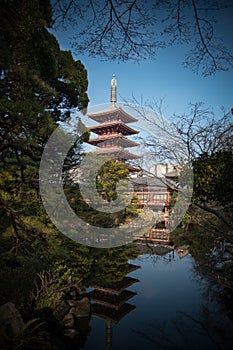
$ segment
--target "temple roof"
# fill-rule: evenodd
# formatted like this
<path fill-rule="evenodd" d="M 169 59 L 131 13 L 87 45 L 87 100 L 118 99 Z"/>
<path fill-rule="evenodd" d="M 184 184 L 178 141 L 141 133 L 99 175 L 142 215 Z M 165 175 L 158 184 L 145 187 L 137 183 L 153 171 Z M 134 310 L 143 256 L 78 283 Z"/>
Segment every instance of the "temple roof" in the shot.
<path fill-rule="evenodd" d="M 92 314 L 101 318 L 107 321 L 111 321 L 115 323 L 117 323 L 127 314 L 136 308 L 135 306 L 127 303 L 125 303 L 117 310 L 115 310 L 111 308 L 97 304 L 93 304 L 92 307 Z"/>
<path fill-rule="evenodd" d="M 88 117 L 100 123 L 114 120 L 118 120 L 123 122 L 124 123 L 128 123 L 137 122 L 138 120 L 127 113 L 120 107 L 114 107 L 110 106 L 110 107 L 104 110 L 94 113 L 87 114 Z"/>
<path fill-rule="evenodd" d="M 142 157 L 135 154 L 131 153 L 127 151 L 122 148 L 114 147 L 106 147 L 104 148 L 100 148 L 96 150 L 97 155 L 98 154 L 105 155 L 110 154 L 114 155 L 114 158 L 119 159 L 127 160 L 132 159 L 137 159 Z"/>
<path fill-rule="evenodd" d="M 123 123 L 124 122 L 120 121 L 115 120 L 115 121 L 108 122 L 93 126 L 88 127 L 88 128 L 90 131 L 103 136 L 104 132 L 109 134 L 112 133 L 120 133 L 123 135 L 131 135 L 139 133 L 140 132 L 136 130 L 131 128 Z"/>
<path fill-rule="evenodd" d="M 97 290 L 112 294 L 118 295 L 125 289 L 131 285 L 139 281 L 138 279 L 130 277 L 124 277 L 121 281 L 112 283 L 111 284 L 107 284 L 104 286 L 94 286 Z"/>
<path fill-rule="evenodd" d="M 146 176 L 144 177 L 138 177 L 133 179 L 133 181 L 135 188 L 143 188 L 141 189 L 149 188 L 147 189 L 155 188 L 158 190 L 166 190 L 167 188 L 167 183 L 166 178 L 162 178 L 150 177 Z"/>
<path fill-rule="evenodd" d="M 141 268 L 141 266 L 133 264 L 128 263 L 128 272 L 131 272 Z"/>
<path fill-rule="evenodd" d="M 87 142 L 95 146 L 98 146 L 99 143 L 103 143 L 102 146 L 105 146 L 105 141 L 112 140 L 117 141 L 115 142 L 119 145 L 118 146 L 129 148 L 127 147 L 132 147 L 137 146 L 140 144 L 136 142 L 131 140 L 120 134 L 114 134 L 108 135 L 104 134 L 106 135 L 101 135 L 97 138 L 91 139 Z"/>
<path fill-rule="evenodd" d="M 128 300 L 136 295 L 137 295 L 137 293 L 130 291 L 126 290 L 122 291 L 119 295 L 108 294 L 101 291 L 95 289 L 95 290 L 92 291 L 88 293 L 89 298 L 94 302 L 101 305 L 117 310 Z"/>

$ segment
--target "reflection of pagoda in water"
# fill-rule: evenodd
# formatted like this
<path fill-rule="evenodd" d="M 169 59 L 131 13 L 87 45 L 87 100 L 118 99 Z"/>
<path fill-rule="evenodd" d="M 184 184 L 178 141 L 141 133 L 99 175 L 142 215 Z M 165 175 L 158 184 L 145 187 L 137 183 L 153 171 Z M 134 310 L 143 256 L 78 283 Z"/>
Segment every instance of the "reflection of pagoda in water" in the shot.
<path fill-rule="evenodd" d="M 120 322 L 121 319 L 136 308 L 135 306 L 125 302 L 138 294 L 126 289 L 135 283 L 140 281 L 138 279 L 127 276 L 125 276 L 122 280 L 108 284 L 103 285 L 95 286 L 93 291 L 89 292 L 89 297 L 92 302 L 92 315 L 100 318 L 106 321 L 106 337 L 107 349 L 110 349 L 111 345 L 112 333 L 112 328 L 111 324 Z M 128 273 L 140 268 L 140 266 L 128 264 Z"/>
<path fill-rule="evenodd" d="M 116 82 L 114 74 L 111 83 L 111 106 L 105 110 L 95 113 L 88 114 L 88 117 L 99 123 L 98 125 L 90 127 L 89 128 L 90 131 L 98 135 L 99 136 L 88 141 L 91 145 L 98 147 L 96 151 L 98 155 L 109 155 L 113 156 L 116 161 L 124 163 L 131 173 L 139 170 L 131 165 L 129 160 L 137 159 L 141 157 L 134 154 L 125 149 L 133 147 L 140 145 L 138 143 L 131 140 L 126 137 L 129 136 L 134 135 L 139 132 L 126 124 L 136 122 L 138 120 L 127 113 L 122 108 L 115 106 L 116 100 Z"/>

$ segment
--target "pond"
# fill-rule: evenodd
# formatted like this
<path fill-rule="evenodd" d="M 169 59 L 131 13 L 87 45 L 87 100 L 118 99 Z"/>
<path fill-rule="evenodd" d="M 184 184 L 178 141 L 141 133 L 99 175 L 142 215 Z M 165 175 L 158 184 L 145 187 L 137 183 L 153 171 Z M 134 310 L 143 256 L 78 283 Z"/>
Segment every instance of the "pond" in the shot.
<path fill-rule="evenodd" d="M 115 284 L 114 287 L 118 296 L 114 295 L 112 290 L 101 290 L 101 285 L 89 290 L 93 305 L 93 311 L 89 325 L 89 333 L 82 348 L 86 350 L 101 349 L 121 350 L 128 349 L 199 349 L 231 349 L 233 342 L 233 321 L 228 317 L 227 312 L 216 299 L 217 290 L 210 286 L 209 282 L 199 276 L 194 267 L 194 260 L 190 254 L 181 258 L 174 250 L 159 255 L 146 253 L 139 255 L 137 259 L 129 261 L 129 271 L 124 282 Z M 134 292 L 129 293 L 124 291 Z"/>

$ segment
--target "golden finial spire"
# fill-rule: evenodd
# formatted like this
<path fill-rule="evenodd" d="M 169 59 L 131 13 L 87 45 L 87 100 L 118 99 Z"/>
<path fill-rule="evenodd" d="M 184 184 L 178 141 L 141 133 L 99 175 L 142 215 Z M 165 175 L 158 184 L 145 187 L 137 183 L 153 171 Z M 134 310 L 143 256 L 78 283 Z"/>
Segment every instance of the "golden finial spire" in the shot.
<path fill-rule="evenodd" d="M 116 89 L 117 83 L 115 78 L 115 74 L 112 75 L 111 84 L 111 103 L 112 107 L 115 107 L 116 99 Z"/>

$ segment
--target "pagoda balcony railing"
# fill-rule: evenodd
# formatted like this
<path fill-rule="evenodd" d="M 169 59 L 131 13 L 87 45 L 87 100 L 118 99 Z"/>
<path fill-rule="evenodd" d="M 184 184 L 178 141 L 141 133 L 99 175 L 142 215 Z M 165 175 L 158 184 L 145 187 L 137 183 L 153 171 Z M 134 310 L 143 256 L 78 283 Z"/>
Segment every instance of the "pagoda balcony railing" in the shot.
<path fill-rule="evenodd" d="M 139 199 L 140 204 L 142 205 L 155 206 L 162 207 L 166 206 L 170 206 L 170 202 L 166 201 L 162 202 L 157 201 L 153 201 L 143 200 Z"/>
<path fill-rule="evenodd" d="M 112 132 L 112 133 L 107 134 L 109 133 L 103 133 L 103 134 L 98 136 L 95 140 L 97 141 L 103 139 L 101 138 L 106 138 L 106 136 L 109 136 L 109 138 L 115 136 L 121 136 L 121 134 L 116 132 Z"/>
<path fill-rule="evenodd" d="M 120 151 L 125 150 L 125 148 L 120 146 L 112 146 L 102 145 L 104 146 L 100 147 L 97 149 L 96 150 L 97 153 L 102 151 L 103 150 L 107 149 L 109 150 Z"/>
<path fill-rule="evenodd" d="M 158 190 L 154 189 L 149 190 L 151 191 L 135 191 L 134 193 L 138 198 L 139 201 L 143 203 L 157 203 L 162 205 L 166 205 L 170 203 L 170 194 L 168 191 L 164 191 L 162 192 Z"/>

